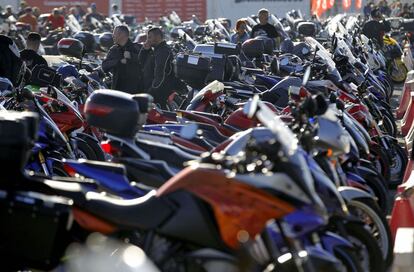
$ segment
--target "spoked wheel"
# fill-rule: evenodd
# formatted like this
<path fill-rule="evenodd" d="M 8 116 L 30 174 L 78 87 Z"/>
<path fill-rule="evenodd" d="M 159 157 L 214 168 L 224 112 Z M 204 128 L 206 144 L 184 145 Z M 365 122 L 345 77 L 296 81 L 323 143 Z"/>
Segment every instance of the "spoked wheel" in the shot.
<path fill-rule="evenodd" d="M 372 236 L 370 232 L 361 224 L 352 222 L 348 222 L 345 226 L 349 241 L 353 244 L 356 250 L 356 255 L 364 271 L 369 271 L 376 272 L 385 271 L 385 267 L 383 258 L 382 253 L 376 241 Z"/>
<path fill-rule="evenodd" d="M 402 181 L 407 163 L 408 163 L 408 159 L 406 154 L 402 148 L 398 143 L 392 143 L 393 154 L 391 162 L 389 167 L 390 169 L 390 174 L 389 183 L 394 186 L 400 184 Z"/>
<path fill-rule="evenodd" d="M 375 204 L 376 203 L 369 203 L 368 201 L 360 200 L 353 200 L 348 202 L 348 206 L 350 213 L 360 219 L 364 223 L 367 230 L 376 241 L 382 254 L 383 259 L 387 266 L 391 264 L 393 258 L 392 247 L 393 243 L 389 227 L 385 217 Z"/>
<path fill-rule="evenodd" d="M 361 266 L 360 262 L 357 257 L 356 254 L 353 250 L 346 248 L 342 247 L 339 247 L 335 248 L 335 256 L 342 264 L 346 269 L 347 272 L 360 272 L 364 271 L 362 266 Z"/>

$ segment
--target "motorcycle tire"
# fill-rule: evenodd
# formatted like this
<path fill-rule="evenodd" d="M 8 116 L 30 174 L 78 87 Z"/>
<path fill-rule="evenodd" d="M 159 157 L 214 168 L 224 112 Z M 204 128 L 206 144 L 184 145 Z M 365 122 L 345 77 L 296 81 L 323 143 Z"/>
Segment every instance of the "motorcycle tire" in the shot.
<path fill-rule="evenodd" d="M 342 247 L 339 247 L 335 248 L 335 256 L 343 265 L 346 269 L 347 272 L 360 272 L 364 271 L 361 265 L 360 264 L 358 259 L 354 251 L 350 249 Z"/>
<path fill-rule="evenodd" d="M 397 133 L 396 126 L 394 126 L 392 120 L 385 114 L 383 114 L 383 125 L 385 130 L 384 132 L 393 137 L 396 137 Z"/>
<path fill-rule="evenodd" d="M 398 143 L 394 142 L 391 143 L 391 149 L 392 147 L 394 153 L 392 157 L 392 161 L 391 161 L 389 166 L 390 170 L 390 177 L 388 181 L 391 186 L 392 187 L 401 184 L 408 161 L 408 158 L 406 153 L 403 149 Z"/>
<path fill-rule="evenodd" d="M 75 153 L 77 154 L 77 159 L 98 160 L 96 159 L 98 159 L 93 149 L 89 146 L 87 142 L 83 140 L 78 138 L 77 140 L 76 138 L 77 149 Z"/>
<path fill-rule="evenodd" d="M 99 143 L 100 142 L 94 141 L 94 140 L 87 137 L 78 136 L 84 141 L 85 141 L 95 154 L 97 162 L 98 161 L 104 161 L 106 160 L 104 151 L 102 149 Z"/>
<path fill-rule="evenodd" d="M 390 175 L 390 171 L 389 167 L 390 163 L 388 156 L 385 152 L 385 150 L 380 146 L 373 146 L 371 147 L 370 148 L 370 152 L 374 157 L 373 161 L 375 168 L 382 176 L 385 180 L 389 181 Z"/>
<path fill-rule="evenodd" d="M 392 63 L 389 64 L 387 71 L 391 78 L 394 83 L 403 83 L 406 79 L 406 75 L 407 77 L 408 70 L 404 63 L 401 60 L 397 59 L 398 60 L 393 60 Z"/>
<path fill-rule="evenodd" d="M 383 179 L 381 179 L 380 175 L 376 176 L 372 175 L 365 175 L 363 177 L 367 184 L 374 193 L 376 198 L 378 199 L 377 203 L 381 210 L 383 214 L 387 214 L 390 208 L 390 203 L 387 190 L 386 184 L 385 184 Z"/>
<path fill-rule="evenodd" d="M 362 198 L 349 201 L 347 204 L 350 213 L 360 219 L 364 222 L 366 227 L 370 234 L 376 241 L 378 246 L 381 251 L 383 259 L 387 267 L 391 265 L 393 260 L 393 241 L 388 223 L 385 216 L 376 203 L 372 199 Z"/>
<path fill-rule="evenodd" d="M 347 233 L 349 241 L 353 244 L 357 251 L 356 255 L 358 259 L 362 265 L 364 271 L 378 272 L 382 272 L 386 271 L 385 265 L 381 250 L 378 245 L 376 240 L 372 237 L 369 231 L 365 229 L 363 225 L 355 222 L 347 222 L 344 226 Z M 364 257 L 368 259 L 369 263 L 363 263 L 364 254 L 368 256 Z"/>

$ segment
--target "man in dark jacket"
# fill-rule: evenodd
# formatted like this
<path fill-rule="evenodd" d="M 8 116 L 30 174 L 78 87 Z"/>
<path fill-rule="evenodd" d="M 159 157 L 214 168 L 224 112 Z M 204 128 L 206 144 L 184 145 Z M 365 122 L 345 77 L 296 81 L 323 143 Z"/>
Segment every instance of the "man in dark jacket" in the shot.
<path fill-rule="evenodd" d="M 383 37 L 385 33 L 390 31 L 391 29 L 390 25 L 387 21 L 383 20 L 383 16 L 378 8 L 374 8 L 371 13 L 371 17 L 372 19 L 366 22 L 363 27 L 362 32 L 362 33 L 370 39 L 375 39 L 379 44 L 382 48 L 383 42 Z"/>
<path fill-rule="evenodd" d="M 164 39 L 164 34 L 160 28 L 155 27 L 148 30 L 147 39 L 143 46 L 139 56 L 140 62 L 143 66 L 144 84 L 146 92 L 152 95 L 154 99 L 154 103 L 158 104 L 164 109 L 168 97 L 175 91 L 179 91 L 184 87 L 182 82 L 175 77 L 172 65 L 173 55 L 171 50 Z"/>
<path fill-rule="evenodd" d="M 139 52 L 136 47 L 129 38 L 129 30 L 126 26 L 122 25 L 115 27 L 113 34 L 114 44 L 110 49 L 105 60 L 102 63 L 102 69 L 106 72 L 112 71 L 113 75 L 112 89 L 118 90 L 133 94 L 143 91 L 141 67 L 139 63 L 138 56 Z"/>

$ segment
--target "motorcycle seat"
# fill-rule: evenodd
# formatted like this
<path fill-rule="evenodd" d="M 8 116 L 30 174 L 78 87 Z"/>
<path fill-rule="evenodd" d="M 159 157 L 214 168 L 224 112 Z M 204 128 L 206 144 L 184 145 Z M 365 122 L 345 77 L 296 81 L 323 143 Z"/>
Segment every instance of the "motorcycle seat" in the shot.
<path fill-rule="evenodd" d="M 184 163 L 191 160 L 196 160 L 198 157 L 185 152 L 181 150 L 177 147 L 159 143 L 142 140 L 136 140 L 136 145 L 142 149 L 150 155 L 151 159 L 156 159 L 164 161 L 170 165 L 177 166 L 178 168 L 182 168 Z"/>
<path fill-rule="evenodd" d="M 121 228 L 134 229 L 141 229 L 143 230 L 156 228 L 162 224 L 171 214 L 172 210 L 166 202 L 156 196 L 156 191 L 153 190 L 144 196 L 138 198 L 125 200 L 121 199 L 116 199 L 112 197 L 93 192 L 88 192 L 86 195 L 86 201 L 82 208 L 95 215 L 107 221 L 112 223 Z"/>
<path fill-rule="evenodd" d="M 176 171 L 167 165 L 165 161 L 151 160 L 151 161 L 133 158 L 118 158 L 117 162 L 124 164 L 127 170 L 127 174 L 131 181 L 134 181 L 141 184 L 155 188 L 159 187 L 163 184 L 170 178 L 175 175 Z"/>

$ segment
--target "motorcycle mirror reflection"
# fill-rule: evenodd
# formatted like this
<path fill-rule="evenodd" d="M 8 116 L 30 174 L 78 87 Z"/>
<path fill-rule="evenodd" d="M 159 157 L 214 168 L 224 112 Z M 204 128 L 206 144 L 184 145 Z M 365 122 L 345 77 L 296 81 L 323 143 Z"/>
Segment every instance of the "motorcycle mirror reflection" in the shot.
<path fill-rule="evenodd" d="M 197 124 L 191 123 L 182 127 L 180 131 L 180 135 L 182 138 L 190 140 L 196 137 L 197 136 L 198 126 Z"/>
<path fill-rule="evenodd" d="M 322 115 L 327 111 L 328 107 L 328 103 L 326 101 L 324 96 L 319 94 L 318 96 L 317 94 L 315 98 L 314 96 L 314 100 L 316 105 L 316 109 L 315 114 L 318 115 Z"/>
<path fill-rule="evenodd" d="M 303 77 L 302 86 L 306 86 L 310 76 L 311 70 L 311 66 L 308 66 L 306 69 L 306 70 Z"/>
<path fill-rule="evenodd" d="M 256 94 L 254 97 L 245 104 L 243 109 L 243 113 L 249 117 L 247 118 L 252 118 L 255 114 L 257 109 L 259 97 Z"/>
<path fill-rule="evenodd" d="M 343 111 L 345 109 L 345 105 L 344 102 L 338 99 L 336 101 L 336 106 L 339 110 Z"/>

